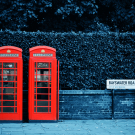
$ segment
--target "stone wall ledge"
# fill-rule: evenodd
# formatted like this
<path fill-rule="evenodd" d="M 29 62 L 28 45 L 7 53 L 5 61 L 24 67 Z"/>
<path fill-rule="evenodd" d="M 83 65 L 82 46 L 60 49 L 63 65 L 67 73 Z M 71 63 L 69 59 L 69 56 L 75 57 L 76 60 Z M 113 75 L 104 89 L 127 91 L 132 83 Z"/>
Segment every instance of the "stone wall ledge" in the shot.
<path fill-rule="evenodd" d="M 59 94 L 112 94 L 112 90 L 59 90 Z M 114 90 L 114 94 L 135 94 L 135 90 Z"/>

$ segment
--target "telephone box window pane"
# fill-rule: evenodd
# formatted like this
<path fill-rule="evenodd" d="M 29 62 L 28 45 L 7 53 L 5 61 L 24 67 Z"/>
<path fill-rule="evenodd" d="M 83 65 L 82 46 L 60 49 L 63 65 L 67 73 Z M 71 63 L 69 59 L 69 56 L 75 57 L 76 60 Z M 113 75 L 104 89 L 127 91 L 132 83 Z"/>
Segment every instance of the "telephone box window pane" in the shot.
<path fill-rule="evenodd" d="M 36 67 L 36 62 L 35 64 L 35 69 Z"/>
<path fill-rule="evenodd" d="M 49 106 L 47 105 L 51 106 L 51 101 L 37 101 L 37 106 Z"/>
<path fill-rule="evenodd" d="M 36 93 L 36 87 L 34 90 L 34 93 Z"/>
<path fill-rule="evenodd" d="M 0 113 L 1 111 L 1 106 L 0 108 Z"/>
<path fill-rule="evenodd" d="M 2 63 L 0 63 L 0 68 L 2 68 Z"/>
<path fill-rule="evenodd" d="M 37 107 L 37 112 L 48 112 L 48 107 Z"/>
<path fill-rule="evenodd" d="M 15 106 L 17 106 L 17 101 L 15 101 Z"/>
<path fill-rule="evenodd" d="M 3 93 L 17 93 L 17 88 L 13 89 L 15 88 L 3 88 Z"/>
<path fill-rule="evenodd" d="M 0 82 L 0 87 L 2 87 L 2 82 Z"/>
<path fill-rule="evenodd" d="M 3 106 L 14 106 L 14 101 L 3 101 Z"/>
<path fill-rule="evenodd" d="M 3 87 L 17 87 L 17 82 L 3 82 Z"/>
<path fill-rule="evenodd" d="M 17 95 L 15 95 L 15 100 L 17 100 Z"/>
<path fill-rule="evenodd" d="M 37 75 L 37 81 L 49 81 L 50 80 L 51 82 L 51 78 L 50 77 L 46 75 L 47 76 L 43 75 L 45 76 L 41 75 L 43 76 L 39 75 Z M 35 82 L 36 80 L 36 75 L 35 77 Z"/>
<path fill-rule="evenodd" d="M 34 112 L 36 112 L 36 107 L 34 107 Z"/>
<path fill-rule="evenodd" d="M 49 81 L 49 76 L 43 76 L 42 80 L 45 81 Z"/>
<path fill-rule="evenodd" d="M 13 69 L 3 69 L 3 74 L 10 74 L 8 75 L 13 74 L 17 74 L 17 70 Z"/>
<path fill-rule="evenodd" d="M 49 68 L 49 63 L 37 63 L 37 68 Z"/>
<path fill-rule="evenodd" d="M 2 74 L 2 69 L 0 69 L 0 74 Z"/>
<path fill-rule="evenodd" d="M 51 62 L 50 64 L 50 69 L 51 67 Z"/>
<path fill-rule="evenodd" d="M 41 74 L 44 75 L 42 74 L 46 75 L 50 74 L 49 71 L 49 69 L 38 69 L 37 72 L 37 74 Z"/>
<path fill-rule="evenodd" d="M 36 99 L 36 95 L 34 95 L 34 99 Z"/>
<path fill-rule="evenodd" d="M 38 93 L 37 98 L 37 99 L 48 100 L 48 95 L 39 95 Z"/>
<path fill-rule="evenodd" d="M 1 99 L 1 94 L 0 96 L 0 101 Z"/>
<path fill-rule="evenodd" d="M 48 87 L 48 82 L 37 82 L 37 87 Z"/>
<path fill-rule="evenodd" d="M 1 100 L 0 102 L 0 107 L 1 105 Z"/>
<path fill-rule="evenodd" d="M 34 106 L 36 106 L 36 101 L 34 101 Z"/>
<path fill-rule="evenodd" d="M 37 75 L 37 81 L 42 81 L 42 76 L 41 75 Z M 35 79 L 36 81 L 36 78 Z"/>
<path fill-rule="evenodd" d="M 14 107 L 3 107 L 3 112 L 14 112 Z"/>
<path fill-rule="evenodd" d="M 51 107 L 49 107 L 49 112 L 51 112 Z"/>
<path fill-rule="evenodd" d="M 17 76 L 3 76 L 3 81 L 17 81 Z M 15 78 L 15 79 L 14 80 L 14 78 Z"/>
<path fill-rule="evenodd" d="M 14 66 L 17 66 L 13 63 L 3 63 L 3 68 L 17 68 Z"/>
<path fill-rule="evenodd" d="M 15 112 L 17 112 L 17 107 L 15 107 Z"/>
<path fill-rule="evenodd" d="M 2 76 L 0 76 L 0 81 L 2 81 Z"/>
<path fill-rule="evenodd" d="M 37 93 L 49 93 L 51 91 L 48 91 L 48 88 L 37 88 Z"/>
<path fill-rule="evenodd" d="M 0 92 L 1 94 L 2 90 L 0 87 Z"/>
<path fill-rule="evenodd" d="M 3 95 L 3 100 L 14 100 L 14 95 Z"/>

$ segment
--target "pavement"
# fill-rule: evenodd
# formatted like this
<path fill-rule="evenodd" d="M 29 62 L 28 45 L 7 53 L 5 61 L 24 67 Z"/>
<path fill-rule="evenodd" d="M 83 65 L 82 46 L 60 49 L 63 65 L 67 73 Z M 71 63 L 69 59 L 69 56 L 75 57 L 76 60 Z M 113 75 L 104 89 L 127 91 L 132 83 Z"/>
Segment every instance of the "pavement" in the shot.
<path fill-rule="evenodd" d="M 0 123 L 0 135 L 135 135 L 135 119 L 122 119 L 120 120 L 63 120 L 62 122 L 62 120 L 56 123 Z"/>

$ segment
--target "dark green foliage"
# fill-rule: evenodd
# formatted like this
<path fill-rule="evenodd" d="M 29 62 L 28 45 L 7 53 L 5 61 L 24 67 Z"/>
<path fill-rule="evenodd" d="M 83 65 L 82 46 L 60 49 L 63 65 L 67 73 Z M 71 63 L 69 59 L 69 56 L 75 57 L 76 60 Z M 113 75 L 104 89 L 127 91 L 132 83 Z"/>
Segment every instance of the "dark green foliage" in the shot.
<path fill-rule="evenodd" d="M 135 27 L 135 0 L 89 0 L 91 1 L 85 0 L 39 0 L 17 0 L 13 1 L 7 0 L 0 0 L 0 29 L 4 30 L 8 29 L 16 31 L 16 30 L 27 31 L 38 31 L 38 30 L 42 31 L 51 32 L 51 31 L 62 32 L 74 31 L 76 32 L 81 31 L 85 32 L 106 31 L 114 31 L 119 32 L 117 31 L 123 32 L 130 31 L 130 32 L 134 31 Z"/>
<path fill-rule="evenodd" d="M 0 46 L 10 45 L 19 47 L 23 49 L 24 73 L 24 89 L 28 89 L 28 70 L 29 48 L 39 45 L 44 45 L 56 48 L 57 52 L 57 59 L 60 60 L 60 89 L 78 90 L 81 89 L 91 89 L 95 90 L 98 89 L 102 89 L 102 90 L 106 89 L 106 79 L 135 79 L 135 66 L 134 68 L 135 62 L 134 60 L 135 56 L 135 48 L 134 44 L 135 40 L 135 34 L 131 33 L 119 33 L 121 34 L 115 33 L 73 33 L 75 32 L 67 33 L 55 33 L 49 32 L 51 33 L 43 32 L 16 32 L 8 31 L 6 32 L 0 32 Z"/>

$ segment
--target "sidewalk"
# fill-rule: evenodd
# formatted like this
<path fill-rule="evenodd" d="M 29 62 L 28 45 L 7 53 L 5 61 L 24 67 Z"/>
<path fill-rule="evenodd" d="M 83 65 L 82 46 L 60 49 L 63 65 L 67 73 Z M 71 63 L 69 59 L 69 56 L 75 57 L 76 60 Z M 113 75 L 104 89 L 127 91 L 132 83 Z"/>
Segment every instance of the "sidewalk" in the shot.
<path fill-rule="evenodd" d="M 60 121 L 57 123 L 0 123 L 0 135 L 2 134 L 3 135 L 135 135 L 135 119 L 123 119 L 119 120 L 66 120 Z"/>

